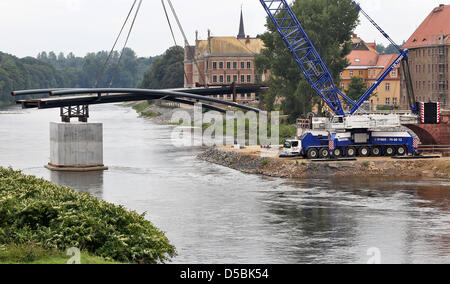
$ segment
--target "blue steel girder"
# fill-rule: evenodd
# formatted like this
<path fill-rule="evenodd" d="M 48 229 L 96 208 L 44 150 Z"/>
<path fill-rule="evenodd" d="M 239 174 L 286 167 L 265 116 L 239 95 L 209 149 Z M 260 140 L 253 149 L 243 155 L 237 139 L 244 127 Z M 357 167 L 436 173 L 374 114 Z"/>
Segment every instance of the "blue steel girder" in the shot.
<path fill-rule="evenodd" d="M 357 104 L 348 97 L 343 94 L 335 85 L 331 75 L 328 69 L 295 15 L 286 0 L 260 0 L 268 15 L 300 68 L 313 89 L 336 115 L 346 116 L 341 99 L 342 97 L 352 109 Z"/>

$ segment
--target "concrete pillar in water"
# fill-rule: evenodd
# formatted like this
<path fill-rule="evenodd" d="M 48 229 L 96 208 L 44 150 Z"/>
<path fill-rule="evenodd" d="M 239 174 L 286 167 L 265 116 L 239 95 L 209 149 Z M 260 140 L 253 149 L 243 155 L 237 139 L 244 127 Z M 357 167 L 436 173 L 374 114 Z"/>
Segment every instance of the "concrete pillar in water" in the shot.
<path fill-rule="evenodd" d="M 76 172 L 91 171 L 101 171 L 109 169 L 103 165 L 103 124 L 99 123 L 60 123 L 52 122 L 50 125 L 50 161 L 46 168 L 55 171 L 72 171 Z"/>

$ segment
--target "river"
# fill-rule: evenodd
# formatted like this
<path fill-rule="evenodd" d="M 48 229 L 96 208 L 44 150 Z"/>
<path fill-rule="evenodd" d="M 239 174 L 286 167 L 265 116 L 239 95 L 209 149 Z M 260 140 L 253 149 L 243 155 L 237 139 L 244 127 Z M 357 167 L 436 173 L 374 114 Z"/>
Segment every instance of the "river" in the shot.
<path fill-rule="evenodd" d="M 109 170 L 103 173 L 54 173 L 42 167 L 49 161 L 49 122 L 59 120 L 59 110 L 24 110 L 14 107 L 0 109 L 0 166 L 11 167 L 90 194 L 98 198 L 127 207 L 140 213 L 147 212 L 147 218 L 166 233 L 171 242 L 176 246 L 179 254 L 174 263 L 345 263 L 367 263 L 372 256 L 367 254 L 369 249 L 378 248 L 382 263 L 450 263 L 450 180 L 397 180 L 359 178 L 352 180 L 289 180 L 250 175 L 198 160 L 195 156 L 203 150 L 199 148 L 174 148 L 170 141 L 172 127 L 154 124 L 137 116 L 134 110 L 113 105 L 91 106 L 91 121 L 104 122 L 104 160 Z"/>

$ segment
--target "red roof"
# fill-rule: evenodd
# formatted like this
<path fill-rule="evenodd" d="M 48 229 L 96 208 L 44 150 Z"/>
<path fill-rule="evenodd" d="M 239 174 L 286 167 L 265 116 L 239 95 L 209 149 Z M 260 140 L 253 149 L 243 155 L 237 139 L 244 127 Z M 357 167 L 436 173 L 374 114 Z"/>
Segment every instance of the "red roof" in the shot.
<path fill-rule="evenodd" d="M 441 5 L 434 9 L 413 34 L 405 44 L 404 48 L 410 49 L 415 48 L 424 47 L 441 43 L 450 44 L 450 5 Z"/>
<path fill-rule="evenodd" d="M 350 64 L 350 66 L 374 66 L 377 64 L 379 55 L 376 51 L 368 50 L 353 50 L 347 57 L 348 60 Z"/>

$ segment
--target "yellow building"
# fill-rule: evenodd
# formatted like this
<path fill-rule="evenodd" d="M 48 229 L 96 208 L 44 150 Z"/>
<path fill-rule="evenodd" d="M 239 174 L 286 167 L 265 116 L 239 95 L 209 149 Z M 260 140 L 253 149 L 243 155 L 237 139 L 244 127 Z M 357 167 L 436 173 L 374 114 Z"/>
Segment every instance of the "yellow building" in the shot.
<path fill-rule="evenodd" d="M 367 43 L 355 36 L 352 40 L 352 51 L 347 57 L 350 64 L 341 74 L 341 82 L 340 89 L 344 91 L 348 90 L 352 77 L 357 77 L 364 81 L 368 87 L 374 84 L 379 76 L 391 65 L 398 56 L 397 54 L 382 55 L 377 52 L 375 48 L 375 43 Z M 395 108 L 399 106 L 400 102 L 400 96 L 401 92 L 400 85 L 400 69 L 398 65 L 379 86 L 369 100 L 372 110 L 387 108 Z"/>

